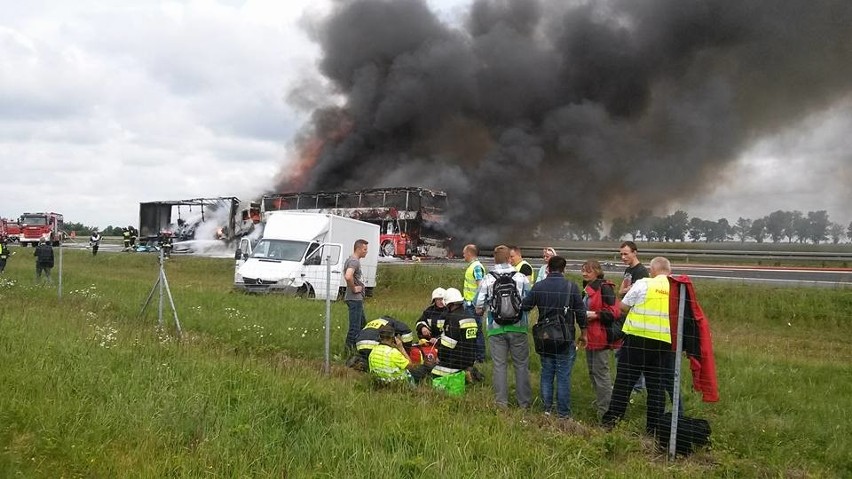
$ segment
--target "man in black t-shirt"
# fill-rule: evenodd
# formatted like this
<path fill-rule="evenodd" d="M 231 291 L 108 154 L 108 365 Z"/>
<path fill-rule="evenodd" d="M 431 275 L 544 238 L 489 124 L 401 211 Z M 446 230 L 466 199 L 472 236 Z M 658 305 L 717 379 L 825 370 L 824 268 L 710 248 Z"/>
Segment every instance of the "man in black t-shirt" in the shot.
<path fill-rule="evenodd" d="M 649 277 L 649 273 L 646 267 L 639 261 L 637 253 L 638 252 L 636 244 L 632 241 L 624 241 L 620 247 L 620 255 L 623 263 L 627 265 L 623 275 L 623 279 L 619 291 L 619 296 L 624 296 L 630 288 L 632 284 L 641 279 Z"/>
<path fill-rule="evenodd" d="M 641 279 L 650 277 L 648 270 L 639 260 L 637 255 L 638 251 L 636 244 L 632 241 L 624 241 L 620 247 L 620 255 L 622 260 L 627 266 L 624 272 L 622 281 L 618 293 L 618 297 L 623 297 L 634 283 Z M 634 386 L 634 392 L 639 392 L 645 390 L 645 378 L 641 374 Z M 621 350 L 616 351 L 616 357 L 619 357 Z"/>

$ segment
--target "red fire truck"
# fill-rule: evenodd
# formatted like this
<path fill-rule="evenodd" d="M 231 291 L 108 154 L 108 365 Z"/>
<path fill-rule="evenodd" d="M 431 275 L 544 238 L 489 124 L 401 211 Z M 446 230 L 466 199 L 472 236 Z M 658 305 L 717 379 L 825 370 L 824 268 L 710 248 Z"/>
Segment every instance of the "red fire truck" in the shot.
<path fill-rule="evenodd" d="M 356 219 L 379 225 L 380 229 L 379 255 L 383 256 L 410 257 L 415 256 L 446 257 L 449 253 L 448 236 L 444 233 L 443 214 L 447 207 L 447 193 L 416 187 L 396 187 L 343 192 L 305 192 L 268 195 L 262 197 L 262 213 L 279 210 L 300 210 L 311 212 L 327 213 Z"/>
<path fill-rule="evenodd" d="M 15 242 L 19 241 L 21 234 L 21 227 L 19 223 L 4 218 L 0 218 L 0 237 L 4 237 L 11 242 Z"/>
<path fill-rule="evenodd" d="M 44 238 L 54 246 L 58 246 L 64 238 L 63 234 L 64 223 L 62 214 L 50 212 L 45 212 L 41 213 L 24 213 L 20 218 L 21 234 L 19 240 L 22 246 L 26 246 L 28 243 L 36 246 L 41 238 Z"/>

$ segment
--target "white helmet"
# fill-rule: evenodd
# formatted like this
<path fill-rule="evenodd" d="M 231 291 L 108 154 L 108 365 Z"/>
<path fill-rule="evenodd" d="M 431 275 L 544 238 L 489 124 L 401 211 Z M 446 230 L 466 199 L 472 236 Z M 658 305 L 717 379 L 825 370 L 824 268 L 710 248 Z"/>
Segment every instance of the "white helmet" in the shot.
<path fill-rule="evenodd" d="M 439 299 L 443 299 L 446 291 L 444 288 L 438 287 L 433 290 L 431 294 L 431 299 L 434 300 Z"/>
<path fill-rule="evenodd" d="M 448 288 L 445 292 L 443 298 L 446 304 L 463 302 L 463 297 L 461 293 L 458 289 L 454 288 Z"/>

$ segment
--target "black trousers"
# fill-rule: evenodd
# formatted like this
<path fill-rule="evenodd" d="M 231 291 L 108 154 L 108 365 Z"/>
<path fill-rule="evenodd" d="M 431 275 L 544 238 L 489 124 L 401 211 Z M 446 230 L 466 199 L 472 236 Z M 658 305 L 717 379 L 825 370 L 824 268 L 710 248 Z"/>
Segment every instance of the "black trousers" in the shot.
<path fill-rule="evenodd" d="M 610 403 L 609 409 L 604 415 L 602 420 L 605 426 L 611 426 L 622 419 L 626 412 L 633 386 L 641 373 L 646 377 L 647 401 L 646 432 L 653 434 L 659 425 L 665 410 L 665 387 L 668 382 L 665 377 L 671 373 L 671 344 L 662 341 L 631 335 L 627 335 L 624 342 L 617 366 L 616 378 Z"/>

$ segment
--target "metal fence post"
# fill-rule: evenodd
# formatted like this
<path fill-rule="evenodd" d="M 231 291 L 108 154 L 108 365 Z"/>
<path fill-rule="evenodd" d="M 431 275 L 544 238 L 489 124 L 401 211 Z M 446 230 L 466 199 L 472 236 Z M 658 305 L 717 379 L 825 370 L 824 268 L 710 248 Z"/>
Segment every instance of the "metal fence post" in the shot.
<path fill-rule="evenodd" d="M 326 302 L 325 323 L 324 356 L 324 370 L 327 376 L 330 374 L 330 343 L 331 321 L 331 257 L 328 253 L 325 258 L 327 267 L 326 272 Z"/>
<path fill-rule="evenodd" d="M 672 416 L 670 428 L 669 447 L 669 459 L 674 460 L 676 453 L 677 428 L 680 411 L 679 412 L 680 392 L 680 376 L 682 364 L 682 357 L 683 345 L 682 347 L 684 315 L 686 299 L 686 284 L 680 284 L 679 289 L 679 297 L 676 346 L 676 353 L 673 377 L 672 412 Z"/>

